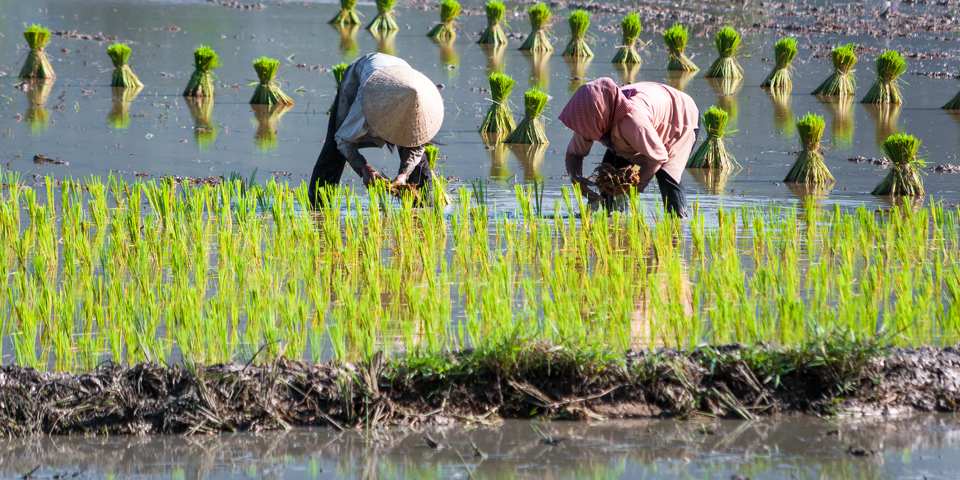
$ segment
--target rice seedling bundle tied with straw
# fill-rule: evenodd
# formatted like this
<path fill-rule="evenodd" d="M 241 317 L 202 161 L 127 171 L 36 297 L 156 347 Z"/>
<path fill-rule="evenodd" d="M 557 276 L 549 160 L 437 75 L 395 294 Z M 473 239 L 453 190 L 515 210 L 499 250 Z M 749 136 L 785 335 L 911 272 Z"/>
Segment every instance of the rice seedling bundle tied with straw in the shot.
<path fill-rule="evenodd" d="M 552 16 L 550 9 L 546 4 L 540 3 L 529 9 L 528 14 L 532 31 L 518 50 L 525 51 L 529 51 L 535 53 L 552 52 L 553 48 L 546 30 L 549 21 Z"/>
<path fill-rule="evenodd" d="M 940 108 L 946 110 L 960 110 L 960 92 L 958 92 L 953 98 Z"/>
<path fill-rule="evenodd" d="M 711 106 L 704 114 L 702 120 L 707 136 L 686 164 L 686 168 L 701 168 L 725 170 L 733 168 L 736 164 L 734 156 L 727 151 L 723 138 L 725 134 L 734 132 L 726 132 L 725 130 L 728 119 L 728 112 L 716 106 Z"/>
<path fill-rule="evenodd" d="M 899 77 L 907 70 L 906 62 L 902 55 L 896 51 L 885 51 L 876 59 L 877 79 L 863 99 L 861 103 L 876 104 L 902 104 L 903 100 L 901 94 Z"/>
<path fill-rule="evenodd" d="M 142 83 L 127 63 L 131 54 L 131 50 L 128 45 L 117 42 L 108 47 L 107 52 L 114 65 L 112 78 L 111 87 L 132 88 L 144 87 Z"/>
<path fill-rule="evenodd" d="M 576 10 L 568 17 L 568 21 L 571 33 L 571 38 L 563 54 L 565 57 L 578 58 L 586 58 L 593 57 L 593 53 L 586 41 L 585 36 L 590 23 L 590 13 L 584 10 Z"/>
<path fill-rule="evenodd" d="M 19 75 L 20 79 L 30 78 L 47 79 L 52 79 L 56 77 L 55 73 L 44 51 L 44 47 L 49 43 L 50 37 L 50 33 L 49 29 L 33 24 L 25 30 L 23 34 L 30 48 L 23 66 Z"/>
<path fill-rule="evenodd" d="M 509 136 L 505 139 L 505 143 L 512 144 L 547 144 L 549 141 L 545 133 L 544 126 L 539 117 L 546 105 L 548 96 L 546 92 L 537 87 L 527 90 L 524 98 L 525 116 Z"/>
<path fill-rule="evenodd" d="M 826 166 L 820 153 L 820 142 L 825 126 L 825 122 L 822 116 L 808 113 L 796 122 L 802 150 L 800 154 L 785 178 L 784 183 L 799 183 L 823 185 L 829 185 L 835 182 L 834 178 Z"/>
<path fill-rule="evenodd" d="M 334 25 L 355 25 L 360 23 L 359 13 L 356 8 L 357 0 L 340 0 L 341 9 L 334 18 L 327 23 Z"/>
<path fill-rule="evenodd" d="M 183 93 L 184 96 L 193 97 L 199 97 L 214 96 L 215 92 L 215 75 L 212 70 L 222 65 L 215 51 L 207 46 L 202 45 L 194 51 L 195 63 L 194 62 L 195 70 L 191 76 L 187 86 Z"/>
<path fill-rule="evenodd" d="M 677 71 L 694 72 L 700 69 L 685 55 L 684 50 L 689 38 L 689 32 L 683 25 L 675 24 L 664 32 L 664 41 L 669 50 L 669 58 L 667 66 L 667 71 Z"/>
<path fill-rule="evenodd" d="M 497 73 L 492 73 L 489 78 L 489 84 L 492 98 L 492 102 L 479 129 L 480 133 L 510 133 L 515 127 L 515 123 L 512 116 L 512 112 L 508 104 L 508 98 L 515 84 L 515 80 L 508 75 Z"/>
<path fill-rule="evenodd" d="M 790 91 L 792 88 L 792 82 L 791 73 L 792 67 L 791 63 L 798 53 L 796 39 L 792 37 L 788 37 L 779 40 L 775 46 L 775 58 L 776 64 L 773 70 L 762 83 L 761 87 L 779 91 Z"/>
<path fill-rule="evenodd" d="M 253 62 L 253 66 L 259 78 L 259 82 L 250 101 L 251 104 L 272 105 L 291 105 L 295 102 L 282 91 L 274 78 L 279 65 L 278 60 L 265 57 L 261 57 Z"/>
<path fill-rule="evenodd" d="M 922 179 L 920 175 L 925 163 L 917 157 L 916 153 L 921 143 L 916 137 L 903 133 L 898 133 L 887 138 L 882 145 L 882 149 L 893 164 L 887 175 L 873 191 L 873 195 L 900 195 L 921 197 L 925 195 Z"/>
<path fill-rule="evenodd" d="M 642 59 L 634 47 L 642 30 L 642 26 L 639 16 L 635 13 L 630 13 L 621 21 L 622 35 L 622 45 L 618 49 L 612 61 L 615 64 L 642 64 Z"/>
<path fill-rule="evenodd" d="M 440 12 L 441 22 L 432 28 L 426 36 L 430 37 L 442 42 L 454 40 L 456 36 L 455 22 L 461 11 L 461 5 L 455 0 L 444 0 L 440 6 Z"/>
<path fill-rule="evenodd" d="M 499 0 L 492 0 L 485 3 L 485 8 L 488 24 L 477 42 L 478 44 L 495 45 L 502 45 L 507 43 L 507 38 L 501 25 L 505 16 L 505 5 Z"/>
<path fill-rule="evenodd" d="M 395 21 L 394 16 L 393 8 L 397 0 L 376 0 L 376 4 L 378 12 L 377 15 L 366 28 L 368 30 L 373 32 L 399 30 L 399 28 Z"/>
<path fill-rule="evenodd" d="M 715 78 L 732 79 L 741 78 L 743 70 L 736 57 L 741 45 L 741 38 L 738 32 L 729 26 L 724 26 L 716 35 L 714 43 L 719 56 L 705 73 L 704 78 Z"/>
<path fill-rule="evenodd" d="M 856 90 L 856 82 L 853 74 L 855 71 L 853 68 L 857 61 L 854 44 L 838 45 L 831 53 L 832 62 L 836 71 L 832 74 L 811 93 L 814 95 L 845 96 L 851 96 L 855 94 Z"/>

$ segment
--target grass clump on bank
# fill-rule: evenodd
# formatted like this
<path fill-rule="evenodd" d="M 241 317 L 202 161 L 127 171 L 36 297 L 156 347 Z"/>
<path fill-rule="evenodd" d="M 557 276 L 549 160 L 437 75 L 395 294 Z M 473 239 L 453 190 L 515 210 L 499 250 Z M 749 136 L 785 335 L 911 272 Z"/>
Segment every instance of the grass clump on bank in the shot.
<path fill-rule="evenodd" d="M 634 13 L 630 13 L 621 21 L 622 39 L 622 45 L 620 45 L 612 61 L 615 64 L 631 64 L 642 65 L 642 59 L 636 50 L 635 45 L 642 30 L 642 25 L 638 14 Z"/>
<path fill-rule="evenodd" d="M 814 95 L 837 96 L 853 96 L 856 91 L 856 82 L 853 68 L 857 61 L 854 44 L 848 44 L 835 47 L 831 53 L 831 58 L 835 71 L 811 93 Z"/>
<path fill-rule="evenodd" d="M 725 26 L 716 34 L 714 43 L 719 56 L 705 73 L 704 78 L 735 79 L 742 77 L 743 70 L 736 58 L 741 46 L 741 38 L 738 32 L 729 26 Z"/>
<path fill-rule="evenodd" d="M 259 78 L 259 82 L 250 101 L 251 104 L 270 105 L 293 105 L 294 101 L 280 89 L 279 83 L 275 81 L 275 77 L 279 64 L 278 60 L 266 57 L 262 57 L 253 61 L 253 66 Z"/>
<path fill-rule="evenodd" d="M 784 179 L 784 183 L 801 183 L 821 185 L 829 185 L 835 182 L 834 178 L 824 163 L 820 150 L 820 142 L 825 126 L 825 122 L 822 116 L 808 113 L 796 122 L 802 150 L 794 164 Z"/>
<path fill-rule="evenodd" d="M 791 76 L 792 66 L 792 62 L 798 53 L 796 38 L 791 37 L 787 37 L 779 40 L 775 45 L 775 59 L 776 63 L 774 69 L 761 84 L 761 88 L 768 88 L 772 90 L 788 92 L 792 89 L 792 80 Z"/>
<path fill-rule="evenodd" d="M 578 59 L 594 57 L 594 55 L 587 42 L 585 36 L 590 24 L 591 14 L 584 10 L 577 10 L 569 15 L 568 22 L 571 33 L 571 37 L 569 42 L 565 49 L 563 56 Z"/>
<path fill-rule="evenodd" d="M 50 30 L 37 24 L 33 24 L 22 33 L 30 49 L 19 75 L 19 79 L 55 79 L 56 75 L 43 49 L 50 43 Z"/>
<path fill-rule="evenodd" d="M 182 96 L 193 97 L 213 97 L 215 94 L 215 75 L 212 70 L 222 65 L 216 52 L 208 46 L 201 45 L 194 53 L 195 62 L 194 65 L 195 69 Z"/>
<path fill-rule="evenodd" d="M 505 143 L 512 144 L 545 144 L 549 143 L 542 121 L 539 117 L 544 109 L 548 100 L 548 96 L 546 92 L 537 87 L 529 89 L 525 94 L 524 99 L 525 116 L 517 126 L 505 140 Z"/>
<path fill-rule="evenodd" d="M 492 73 L 488 79 L 492 98 L 492 102 L 479 128 L 479 133 L 491 133 L 504 134 L 513 131 L 516 126 L 513 118 L 511 109 L 508 103 L 508 98 L 515 85 L 515 80 L 508 75 L 497 73 Z"/>
<path fill-rule="evenodd" d="M 733 155 L 727 151 L 723 138 L 728 133 L 734 133 L 725 130 L 728 119 L 728 113 L 717 106 L 711 106 L 703 115 L 702 122 L 708 137 L 703 141 L 687 162 L 686 168 L 700 168 L 726 170 L 734 168 L 736 161 Z"/>
<path fill-rule="evenodd" d="M 499 0 L 490 0 L 485 5 L 485 9 L 488 25 L 482 33 L 477 43 L 483 45 L 505 45 L 507 42 L 507 37 L 501 25 L 505 17 L 505 5 Z"/>
<path fill-rule="evenodd" d="M 333 25 L 356 25 L 360 24 L 360 15 L 356 7 L 357 0 L 340 0 L 341 10 L 327 23 Z"/>
<path fill-rule="evenodd" d="M 667 66 L 667 71 L 697 72 L 700 69 L 694 64 L 690 58 L 685 55 L 684 51 L 689 38 L 689 32 L 682 24 L 675 24 L 664 32 L 664 41 L 669 50 L 669 58 Z"/>
<path fill-rule="evenodd" d="M 441 22 L 434 27 L 428 32 L 427 36 L 441 42 L 447 42 L 456 39 L 456 29 L 455 22 L 462 9 L 459 3 L 455 0 L 444 0 L 440 6 L 440 14 Z"/>
<path fill-rule="evenodd" d="M 394 18 L 394 7 L 397 0 L 375 0 L 376 6 L 378 12 L 376 16 L 366 28 L 368 31 L 375 32 L 400 30 Z"/>
<path fill-rule="evenodd" d="M 531 27 L 531 33 L 521 45 L 519 50 L 537 53 L 552 52 L 554 48 L 551 43 L 547 31 L 548 24 L 552 14 L 548 6 L 542 3 L 539 3 L 529 9 L 528 14 Z"/>
<path fill-rule="evenodd" d="M 129 46 L 120 42 L 110 45 L 106 51 L 113 64 L 113 71 L 111 87 L 130 88 L 142 88 L 143 85 L 127 62 L 132 52 Z"/>
<path fill-rule="evenodd" d="M 922 179 L 920 175 L 926 164 L 915 155 L 922 141 L 913 136 L 902 133 L 889 136 L 882 144 L 883 151 L 893 164 L 889 170 L 887 175 L 873 191 L 873 195 L 896 195 L 921 197 L 925 195 Z"/>
<path fill-rule="evenodd" d="M 906 61 L 900 53 L 896 51 L 885 51 L 876 59 L 877 79 L 863 99 L 861 103 L 876 104 L 902 104 L 903 102 L 900 86 L 900 82 L 899 78 L 907 69 Z"/>

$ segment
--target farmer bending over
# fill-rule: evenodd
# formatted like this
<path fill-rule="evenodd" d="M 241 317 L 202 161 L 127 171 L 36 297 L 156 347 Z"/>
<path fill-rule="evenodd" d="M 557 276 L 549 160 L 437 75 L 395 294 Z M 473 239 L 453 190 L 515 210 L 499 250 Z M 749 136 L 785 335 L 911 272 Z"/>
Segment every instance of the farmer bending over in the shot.
<path fill-rule="evenodd" d="M 378 180 L 388 180 L 369 164 L 358 149 L 387 146 L 391 151 L 396 147 L 400 157 L 400 168 L 393 184 L 409 183 L 419 186 L 427 184 L 433 176 L 424 152 L 425 146 L 439 131 L 444 118 L 443 101 L 434 83 L 400 59 L 386 54 L 372 53 L 358 58 L 345 71 L 332 107 L 325 141 L 312 174 L 309 187 L 310 200 L 317 207 L 317 187 L 339 184 L 346 162 L 361 176 L 366 187 Z"/>

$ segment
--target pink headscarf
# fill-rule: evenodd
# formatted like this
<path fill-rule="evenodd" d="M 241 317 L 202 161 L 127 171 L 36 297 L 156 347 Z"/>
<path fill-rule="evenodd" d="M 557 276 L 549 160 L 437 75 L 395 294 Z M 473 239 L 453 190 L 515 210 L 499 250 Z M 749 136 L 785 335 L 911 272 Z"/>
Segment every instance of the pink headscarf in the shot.
<path fill-rule="evenodd" d="M 633 88 L 621 90 L 612 79 L 604 77 L 584 84 L 579 87 L 569 101 L 559 116 L 559 120 L 566 126 L 587 140 L 596 141 L 609 132 L 613 125 L 631 112 L 632 108 L 627 100 L 638 92 Z"/>

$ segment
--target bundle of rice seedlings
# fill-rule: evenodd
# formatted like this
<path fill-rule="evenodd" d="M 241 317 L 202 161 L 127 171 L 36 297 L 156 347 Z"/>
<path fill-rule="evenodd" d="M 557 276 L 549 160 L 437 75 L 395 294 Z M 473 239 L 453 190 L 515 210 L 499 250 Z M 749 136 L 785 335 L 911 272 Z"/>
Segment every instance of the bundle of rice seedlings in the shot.
<path fill-rule="evenodd" d="M 586 32 L 590 24 L 590 13 L 583 10 L 576 10 L 568 17 L 568 21 L 571 33 L 571 38 L 563 54 L 565 57 L 578 58 L 586 58 L 593 57 L 593 53 L 590 48 L 585 38 Z"/>
<path fill-rule="evenodd" d="M 508 142 L 507 147 L 516 158 L 520 167 L 523 171 L 523 181 L 527 183 L 542 182 L 543 178 L 540 171 L 540 167 L 544 160 L 547 147 L 547 144 L 509 144 Z"/>
<path fill-rule="evenodd" d="M 686 168 L 706 168 L 723 170 L 733 168 L 736 164 L 735 158 L 726 150 L 723 137 L 727 133 L 725 130 L 728 119 L 728 113 L 716 106 L 712 106 L 703 114 L 702 123 L 706 131 L 707 137 L 687 162 Z"/>
<path fill-rule="evenodd" d="M 640 66 L 639 64 L 614 64 L 614 68 L 619 74 L 621 78 L 621 83 L 627 85 L 636 83 L 636 76 L 639 70 Z"/>
<path fill-rule="evenodd" d="M 728 182 L 731 175 L 731 170 L 701 169 L 690 169 L 688 172 L 694 180 L 700 184 L 707 193 L 715 195 L 720 195 L 726 193 L 725 187 Z"/>
<path fill-rule="evenodd" d="M 603 193 L 612 196 L 618 196 L 626 194 L 632 186 L 637 186 L 640 182 L 640 167 L 637 165 L 629 165 L 624 167 L 618 168 L 611 164 L 607 163 L 600 163 L 594 170 L 595 179 L 594 183 L 597 189 Z"/>
<path fill-rule="evenodd" d="M 334 18 L 327 23 L 334 25 L 355 25 L 360 23 L 359 13 L 355 7 L 356 7 L 357 0 L 340 0 L 341 9 Z"/>
<path fill-rule="evenodd" d="M 45 109 L 45 104 L 52 90 L 53 82 L 51 79 L 28 79 L 26 87 L 24 88 L 28 101 L 28 106 L 24 118 L 26 124 L 34 134 L 39 133 L 48 128 L 50 123 L 50 113 Z"/>
<path fill-rule="evenodd" d="M 114 65 L 111 87 L 134 88 L 143 87 L 142 83 L 127 63 L 132 52 L 129 46 L 118 42 L 108 47 L 107 52 Z"/>
<path fill-rule="evenodd" d="M 44 47 L 49 43 L 50 37 L 50 30 L 37 24 L 33 24 L 22 33 L 28 44 L 30 49 L 19 75 L 20 79 L 32 78 L 43 79 L 54 79 L 56 75 L 44 51 Z"/>
<path fill-rule="evenodd" d="M 552 14 L 549 8 L 546 4 L 540 3 L 529 9 L 528 13 L 531 26 L 532 32 L 526 39 L 518 50 L 537 53 L 544 52 L 552 52 L 553 48 L 546 30 L 547 26 Z"/>
<path fill-rule="evenodd" d="M 378 12 L 377 16 L 373 19 L 366 29 L 372 32 L 384 31 L 399 30 L 394 18 L 393 10 L 396 0 L 375 0 Z"/>
<path fill-rule="evenodd" d="M 882 148 L 886 155 L 893 163 L 887 175 L 873 191 L 873 195 L 891 195 L 924 196 L 925 193 L 922 180 L 920 176 L 921 171 L 925 166 L 925 162 L 919 159 L 916 154 L 921 142 L 917 137 L 903 133 L 889 136 L 883 143 Z"/>
<path fill-rule="evenodd" d="M 686 88 L 690 82 L 696 75 L 696 71 L 668 71 L 667 81 L 668 85 L 678 90 L 686 92 Z"/>
<path fill-rule="evenodd" d="M 636 13 L 630 13 L 623 19 L 621 24 L 622 32 L 622 45 L 618 47 L 618 50 L 611 63 L 620 64 L 642 64 L 642 59 L 634 47 L 637 40 L 642 29 L 641 21 Z"/>
<path fill-rule="evenodd" d="M 341 54 L 345 58 L 356 58 L 359 52 L 359 47 L 356 38 L 356 34 L 360 28 L 359 25 L 339 25 L 335 27 L 340 35 L 340 38 L 338 48 Z"/>
<path fill-rule="evenodd" d="M 822 116 L 809 113 L 797 121 L 796 126 L 799 134 L 802 151 L 785 178 L 784 183 L 806 183 L 828 185 L 835 183 L 834 178 L 826 166 L 820 153 L 820 142 L 825 126 L 825 122 Z"/>
<path fill-rule="evenodd" d="M 456 38 L 455 22 L 462 9 L 459 3 L 455 0 L 444 0 L 440 6 L 440 12 L 441 22 L 431 29 L 427 35 L 429 37 L 441 41 L 451 41 Z"/>
<path fill-rule="evenodd" d="M 853 73 L 853 67 L 857 61 L 854 44 L 839 45 L 831 52 L 832 62 L 836 71 L 831 75 L 812 92 L 813 95 L 848 96 L 854 95 L 856 90 L 856 83 Z"/>
<path fill-rule="evenodd" d="M 861 103 L 882 104 L 902 104 L 903 101 L 899 85 L 900 81 L 898 77 L 905 73 L 907 68 L 905 59 L 898 51 L 885 51 L 876 59 L 877 79 L 864 98 Z"/>
<path fill-rule="evenodd" d="M 942 106 L 942 109 L 947 110 L 960 110 L 960 92 L 958 92 L 952 99 Z"/>
<path fill-rule="evenodd" d="M 509 136 L 505 139 L 505 143 L 512 144 L 547 144 L 549 141 L 546 136 L 543 124 L 539 117 L 546 105 L 548 97 L 547 93 L 539 88 L 535 87 L 530 89 L 526 92 L 524 97 L 525 117 Z"/>
<path fill-rule="evenodd" d="M 798 53 L 796 39 L 792 37 L 788 37 L 779 40 L 775 46 L 775 54 L 776 64 L 774 69 L 761 84 L 761 88 L 769 88 L 773 90 L 785 91 L 789 92 L 792 88 L 791 72 L 792 68 L 791 63 Z"/>
<path fill-rule="evenodd" d="M 194 135 L 195 141 L 200 151 L 206 151 L 213 147 L 216 142 L 218 133 L 218 127 L 213 120 L 212 116 L 214 101 L 213 97 L 188 97 L 186 102 L 190 113 L 194 121 Z"/>
<path fill-rule="evenodd" d="M 738 52 L 741 44 L 741 38 L 738 32 L 729 26 L 726 26 L 717 33 L 714 43 L 720 57 L 718 57 L 704 75 L 704 78 L 738 78 L 742 77 L 742 68 L 736 58 Z"/>
<path fill-rule="evenodd" d="M 295 102 L 281 90 L 274 78 L 279 65 L 279 60 L 266 57 L 262 57 L 253 61 L 253 66 L 259 78 L 259 82 L 250 101 L 251 104 L 268 105 L 280 104 L 283 105 L 291 105 Z"/>
<path fill-rule="evenodd" d="M 493 73 L 488 78 L 492 98 L 492 102 L 479 129 L 480 133 L 507 133 L 512 131 L 515 127 L 515 123 L 508 102 L 508 98 L 515 84 L 515 80 L 508 75 L 497 73 Z"/>
<path fill-rule="evenodd" d="M 550 73 L 549 64 L 550 53 L 525 53 L 524 55 L 530 63 L 530 69 L 528 79 L 528 86 L 532 88 L 536 87 L 547 91 L 549 86 Z"/>
<path fill-rule="evenodd" d="M 130 105 L 135 99 L 143 87 L 134 87 L 130 88 L 118 87 L 112 87 L 112 99 L 113 105 L 111 111 L 108 115 L 108 125 L 111 130 L 127 130 L 131 122 L 129 111 Z"/>
<path fill-rule="evenodd" d="M 254 146 L 257 151 L 263 153 L 268 153 L 276 150 L 279 144 L 276 124 L 286 112 L 292 108 L 292 105 L 280 104 L 275 104 L 271 105 L 263 104 L 255 104 L 251 105 L 257 124 L 257 129 L 254 136 Z"/>
<path fill-rule="evenodd" d="M 427 158 L 430 170 L 434 170 L 436 167 L 436 162 L 439 155 L 439 146 L 432 144 L 427 144 L 425 147 L 425 155 Z"/>
<path fill-rule="evenodd" d="M 371 32 L 371 34 L 377 42 L 376 51 L 379 53 L 383 53 L 388 55 L 395 56 L 396 54 L 395 40 L 398 34 L 397 30 L 383 30 L 381 31 Z"/>
<path fill-rule="evenodd" d="M 700 69 L 686 56 L 684 52 L 686 44 L 689 38 L 689 32 L 683 25 L 675 24 L 664 32 L 664 41 L 669 50 L 669 58 L 667 66 L 667 71 L 674 71 L 695 72 Z"/>
<path fill-rule="evenodd" d="M 499 45 L 481 45 L 481 48 L 485 54 L 487 59 L 486 69 L 486 73 L 488 76 L 493 73 L 504 73 L 505 67 L 503 60 L 506 44 L 501 44 Z"/>
<path fill-rule="evenodd" d="M 774 125 L 781 133 L 784 137 L 792 137 L 795 131 L 794 126 L 795 117 L 794 117 L 791 106 L 791 96 L 787 92 L 780 90 L 770 90 L 768 93 L 774 108 Z"/>
<path fill-rule="evenodd" d="M 499 0 L 492 0 L 485 3 L 485 8 L 488 25 L 481 35 L 477 43 L 483 45 L 503 45 L 507 43 L 507 38 L 501 25 L 505 16 L 505 5 Z"/>
<path fill-rule="evenodd" d="M 183 93 L 183 96 L 192 97 L 199 97 L 214 96 L 215 90 L 215 75 L 212 70 L 222 65 L 215 51 L 207 46 L 202 45 L 194 51 L 195 63 L 194 62 L 195 70 L 191 76 L 187 86 Z"/>

